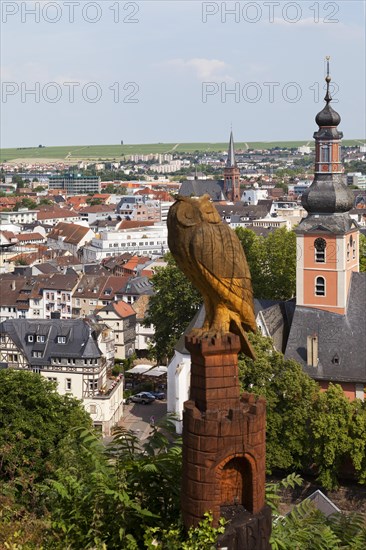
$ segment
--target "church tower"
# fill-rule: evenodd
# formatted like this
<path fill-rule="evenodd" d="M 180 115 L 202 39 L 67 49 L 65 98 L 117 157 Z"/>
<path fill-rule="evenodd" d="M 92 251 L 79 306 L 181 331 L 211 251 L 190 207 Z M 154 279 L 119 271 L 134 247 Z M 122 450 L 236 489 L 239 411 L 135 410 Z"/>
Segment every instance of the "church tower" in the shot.
<path fill-rule="evenodd" d="M 230 139 L 228 152 L 228 156 L 224 172 L 224 194 L 226 199 L 232 202 L 236 202 L 240 201 L 240 171 L 237 165 L 235 158 L 233 134 L 231 130 Z"/>
<path fill-rule="evenodd" d="M 329 105 L 332 100 L 329 88 L 331 80 L 329 73 L 329 58 L 327 58 L 327 74 L 326 78 L 327 88 L 325 99 L 326 105 L 317 115 L 315 120 L 320 129 L 314 133 L 316 151 L 314 180 L 302 197 L 302 205 L 308 211 L 308 216 L 302 220 L 296 230 L 297 238 L 297 286 L 296 291 L 297 305 L 320 309 L 344 315 L 347 309 L 347 303 L 352 273 L 359 271 L 359 233 L 357 223 L 348 215 L 353 205 L 353 194 L 344 182 L 340 151 L 340 141 L 344 134 L 337 129 L 342 117 Z"/>

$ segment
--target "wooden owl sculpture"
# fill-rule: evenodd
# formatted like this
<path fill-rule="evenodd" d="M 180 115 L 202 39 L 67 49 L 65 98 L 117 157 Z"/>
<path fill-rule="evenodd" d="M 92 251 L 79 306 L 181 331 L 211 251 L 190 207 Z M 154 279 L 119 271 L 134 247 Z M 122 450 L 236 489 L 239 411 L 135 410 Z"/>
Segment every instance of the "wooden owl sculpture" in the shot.
<path fill-rule="evenodd" d="M 256 327 L 250 272 L 243 249 L 237 236 L 221 219 L 216 209 L 210 201 L 209 195 L 194 199 L 180 196 L 170 209 L 168 216 L 168 242 L 170 250 L 176 261 L 178 266 L 203 296 L 205 306 L 206 316 L 203 327 L 194 331 L 195 335 L 202 337 L 233 332 L 240 337 L 242 351 L 248 356 L 255 359 L 254 352 L 248 340 L 246 330 L 256 331 Z"/>

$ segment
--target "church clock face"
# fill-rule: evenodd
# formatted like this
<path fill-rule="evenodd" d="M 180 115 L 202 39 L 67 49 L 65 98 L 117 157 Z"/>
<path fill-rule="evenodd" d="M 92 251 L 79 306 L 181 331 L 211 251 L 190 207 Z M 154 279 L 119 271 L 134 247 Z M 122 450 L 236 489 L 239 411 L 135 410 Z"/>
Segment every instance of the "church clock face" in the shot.
<path fill-rule="evenodd" d="M 326 241 L 322 238 L 317 238 L 314 242 L 315 249 L 318 251 L 324 251 L 326 247 Z"/>

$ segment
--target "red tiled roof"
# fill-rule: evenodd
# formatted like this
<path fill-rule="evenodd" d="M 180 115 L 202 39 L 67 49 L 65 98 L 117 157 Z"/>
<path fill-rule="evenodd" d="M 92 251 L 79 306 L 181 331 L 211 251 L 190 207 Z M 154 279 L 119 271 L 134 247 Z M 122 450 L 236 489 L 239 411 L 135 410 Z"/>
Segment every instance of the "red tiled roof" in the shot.
<path fill-rule="evenodd" d="M 25 242 L 33 240 L 45 240 L 45 237 L 39 233 L 37 232 L 33 233 L 18 234 L 17 237 L 19 242 Z"/>
<path fill-rule="evenodd" d="M 99 204 L 101 205 L 94 205 L 81 208 L 80 208 L 79 212 L 82 213 L 88 213 L 109 212 L 114 212 L 115 210 L 115 206 L 113 205 Z"/>
<path fill-rule="evenodd" d="M 90 230 L 90 228 L 75 223 L 71 223 L 59 222 L 51 231 L 48 236 L 49 239 L 58 240 L 59 237 L 63 237 L 65 242 L 71 244 L 79 244 L 81 240 L 85 237 Z"/>
<path fill-rule="evenodd" d="M 141 221 L 127 220 L 123 220 L 120 225 L 119 227 L 120 231 L 122 229 L 130 229 L 138 227 L 146 227 L 154 225 L 154 222 L 150 221 Z"/>
<path fill-rule="evenodd" d="M 69 210 L 60 208 L 51 208 L 53 209 L 48 209 L 40 210 L 37 214 L 37 218 L 40 222 L 40 220 L 54 219 L 61 218 L 61 219 L 74 217 L 78 217 L 78 213 L 73 210 Z"/>
<path fill-rule="evenodd" d="M 130 305 L 123 301 L 118 301 L 120 302 L 116 302 L 112 303 L 114 311 L 122 318 L 128 317 L 132 315 L 135 315 L 135 312 L 131 305 Z"/>

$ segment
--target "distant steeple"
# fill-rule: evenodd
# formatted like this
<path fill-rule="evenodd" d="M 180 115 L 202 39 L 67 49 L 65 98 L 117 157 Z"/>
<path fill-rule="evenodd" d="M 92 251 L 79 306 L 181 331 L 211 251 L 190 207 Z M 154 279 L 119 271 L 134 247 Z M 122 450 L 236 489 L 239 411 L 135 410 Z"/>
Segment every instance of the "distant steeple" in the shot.
<path fill-rule="evenodd" d="M 230 139 L 228 151 L 228 156 L 226 164 L 227 167 L 236 167 L 235 153 L 234 146 L 233 133 L 231 129 L 230 138 Z"/>
<path fill-rule="evenodd" d="M 227 200 L 232 202 L 236 202 L 240 201 L 240 171 L 237 165 L 235 157 L 235 153 L 233 135 L 232 129 L 231 129 L 229 146 L 228 151 L 228 156 L 224 170 L 224 194 Z"/>

